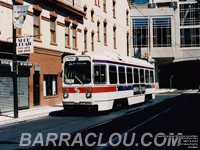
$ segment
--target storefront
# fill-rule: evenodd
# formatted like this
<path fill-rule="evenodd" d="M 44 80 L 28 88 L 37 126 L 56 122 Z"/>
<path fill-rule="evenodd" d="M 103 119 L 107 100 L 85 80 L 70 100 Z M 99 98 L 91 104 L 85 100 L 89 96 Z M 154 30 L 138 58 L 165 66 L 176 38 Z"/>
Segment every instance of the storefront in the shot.
<path fill-rule="evenodd" d="M 0 112 L 3 112 L 12 111 L 14 107 L 13 102 L 14 102 L 13 97 L 13 86 L 12 69 L 12 60 L 2 59 L 0 59 Z M 24 109 L 29 108 L 29 85 L 30 67 L 32 67 L 32 63 L 31 62 L 23 61 L 18 61 L 18 75 L 17 79 L 18 93 L 18 108 L 20 109 Z"/>

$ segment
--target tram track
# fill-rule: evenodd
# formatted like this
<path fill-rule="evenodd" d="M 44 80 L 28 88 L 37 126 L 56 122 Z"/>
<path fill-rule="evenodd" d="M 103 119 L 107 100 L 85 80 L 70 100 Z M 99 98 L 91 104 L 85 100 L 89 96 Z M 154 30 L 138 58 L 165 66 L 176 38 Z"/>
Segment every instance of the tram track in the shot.
<path fill-rule="evenodd" d="M 102 134 L 103 136 L 101 143 L 102 142 L 103 146 L 101 146 L 95 145 L 91 147 L 87 147 L 87 145 L 82 146 L 76 145 L 72 147 L 67 147 L 67 149 L 86 149 L 101 150 L 105 149 L 110 148 L 112 149 L 111 142 L 116 142 L 121 138 L 122 138 L 127 134 L 133 132 L 139 128 L 160 117 L 161 117 L 166 114 L 173 109 L 173 107 L 182 103 L 182 96 L 177 96 L 179 97 L 167 99 L 164 101 L 151 106 L 151 105 L 145 108 L 139 108 L 135 110 L 127 112 L 126 114 L 120 117 L 105 121 L 90 127 L 78 131 L 71 134 L 71 139 L 75 138 L 77 134 L 81 134 L 83 140 L 89 133 L 93 133 L 98 136 L 98 135 Z M 121 136 L 119 137 L 115 137 L 111 140 L 109 140 L 110 135 L 114 134 L 112 133 L 117 133 Z M 59 147 L 54 147 L 54 149 L 62 149 L 66 148 L 66 145 L 62 145 Z M 48 145 L 50 146 L 44 149 L 48 149 L 54 145 Z M 88 140 L 99 140 L 93 138 Z M 42 147 L 38 149 L 43 149 Z M 71 141 L 68 142 L 72 142 L 72 139 Z M 57 143 L 59 142 L 58 140 Z"/>

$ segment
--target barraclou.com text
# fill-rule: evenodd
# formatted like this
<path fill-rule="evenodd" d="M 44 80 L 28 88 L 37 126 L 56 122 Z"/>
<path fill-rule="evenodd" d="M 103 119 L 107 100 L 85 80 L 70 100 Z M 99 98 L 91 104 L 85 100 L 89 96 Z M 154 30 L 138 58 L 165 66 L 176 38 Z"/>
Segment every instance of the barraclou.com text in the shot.
<path fill-rule="evenodd" d="M 110 135 L 106 143 L 103 143 L 103 133 L 95 134 L 97 133 L 87 133 L 89 134 L 83 136 L 81 133 L 77 133 L 74 135 L 69 134 L 71 133 L 63 133 L 59 134 L 55 133 L 46 133 L 48 134 L 40 133 L 34 134 L 34 136 L 30 133 L 23 133 L 21 134 L 20 145 L 18 146 L 51 146 L 80 146 L 84 146 L 91 147 L 95 146 L 99 147 L 108 145 L 114 147 L 121 145 L 128 147 L 133 146 L 140 146 L 147 147 L 152 146 L 152 145 L 157 147 L 168 146 L 180 146 L 181 139 L 182 133 L 178 133 L 178 134 L 171 133 L 167 135 L 164 133 L 159 133 L 155 135 L 154 135 L 150 133 L 145 133 L 142 135 L 140 135 L 139 139 L 140 139 L 138 143 L 137 144 L 135 140 L 136 138 L 136 133 L 126 133 L 122 134 L 118 133 L 114 133 Z"/>

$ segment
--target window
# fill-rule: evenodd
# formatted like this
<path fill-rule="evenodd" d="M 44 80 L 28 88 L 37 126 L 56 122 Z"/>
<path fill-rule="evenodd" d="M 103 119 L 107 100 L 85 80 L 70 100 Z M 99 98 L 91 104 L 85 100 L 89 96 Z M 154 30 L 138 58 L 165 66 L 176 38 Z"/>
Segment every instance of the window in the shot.
<path fill-rule="evenodd" d="M 68 23 L 64 23 L 66 24 L 65 29 L 65 46 L 69 48 L 70 46 L 70 24 Z"/>
<path fill-rule="evenodd" d="M 109 74 L 110 84 L 116 84 L 117 82 L 117 71 L 116 66 L 109 66 Z"/>
<path fill-rule="evenodd" d="M 140 69 L 140 83 L 144 83 L 144 69 Z"/>
<path fill-rule="evenodd" d="M 145 75 L 146 83 L 149 83 L 149 70 L 145 70 Z"/>
<path fill-rule="evenodd" d="M 200 25 L 200 3 L 198 2 L 196 3 L 190 3 L 184 4 L 180 4 L 180 25 L 183 26 L 188 26 L 188 25 L 192 26 L 196 25 Z"/>
<path fill-rule="evenodd" d="M 148 19 L 134 19 L 132 20 L 133 28 L 133 43 L 134 47 L 148 47 Z"/>
<path fill-rule="evenodd" d="M 83 10 L 84 8 L 84 11 L 86 15 L 85 14 L 85 19 L 87 19 L 87 5 L 85 3 Z"/>
<path fill-rule="evenodd" d="M 73 25 L 72 30 L 72 38 L 73 48 L 76 49 L 77 49 L 77 26 L 75 25 Z"/>
<path fill-rule="evenodd" d="M 153 21 L 153 46 L 156 47 L 170 47 L 172 46 L 171 33 L 171 19 L 169 18 L 154 18 Z"/>
<path fill-rule="evenodd" d="M 22 28 L 17 28 L 16 31 L 16 37 L 21 37 L 22 33 Z"/>
<path fill-rule="evenodd" d="M 87 51 L 87 31 L 88 31 L 86 27 L 84 30 L 84 50 Z"/>
<path fill-rule="evenodd" d="M 101 84 L 106 83 L 106 66 L 104 65 L 95 65 L 94 68 L 94 83 L 97 84 Z"/>
<path fill-rule="evenodd" d="M 104 22 L 104 45 L 107 46 L 107 22 Z"/>
<path fill-rule="evenodd" d="M 91 50 L 94 51 L 94 31 L 92 31 L 91 34 Z"/>
<path fill-rule="evenodd" d="M 180 30 L 181 34 L 180 32 L 181 46 L 182 47 L 200 47 L 200 28 L 184 28 Z"/>
<path fill-rule="evenodd" d="M 51 39 L 51 43 L 56 43 L 56 23 L 55 18 L 51 18 L 50 21 L 50 25 Z"/>
<path fill-rule="evenodd" d="M 34 38 L 39 39 L 40 39 L 41 35 L 40 37 L 40 12 L 36 11 L 34 11 L 33 22 L 34 34 Z"/>
<path fill-rule="evenodd" d="M 129 56 L 129 32 L 127 32 L 126 36 L 127 48 L 127 56 Z"/>
<path fill-rule="evenodd" d="M 40 30 L 41 26 L 41 14 L 42 10 L 40 6 L 38 5 L 33 5 L 33 28 L 34 40 L 37 41 L 41 39 L 41 28 Z"/>
<path fill-rule="evenodd" d="M 139 83 L 139 73 L 137 68 L 134 68 L 134 83 Z"/>
<path fill-rule="evenodd" d="M 98 0 L 98 7 L 100 7 L 100 0 Z"/>
<path fill-rule="evenodd" d="M 127 8 L 126 15 L 126 25 L 129 26 L 129 12 Z"/>
<path fill-rule="evenodd" d="M 133 83 L 133 77 L 132 68 L 127 68 L 127 83 Z"/>
<path fill-rule="evenodd" d="M 150 82 L 153 83 L 154 83 L 154 72 L 152 71 L 150 71 Z"/>
<path fill-rule="evenodd" d="M 94 22 L 94 9 L 92 9 L 91 12 L 91 22 Z"/>
<path fill-rule="evenodd" d="M 125 83 L 126 81 L 125 72 L 125 68 L 123 67 L 119 67 L 118 70 L 119 79 L 119 83 Z"/>
<path fill-rule="evenodd" d="M 74 61 L 69 61 L 65 62 L 64 71 L 64 83 L 67 84 L 87 84 L 91 83 L 91 62 L 85 58 L 85 60 L 81 60 L 80 62 L 78 57 L 75 57 L 78 59 Z"/>
<path fill-rule="evenodd" d="M 150 1 L 148 0 L 132 0 L 132 5 L 143 5 L 148 3 Z"/>
<path fill-rule="evenodd" d="M 116 49 L 117 48 L 116 43 L 116 25 L 114 25 L 113 30 L 113 41 L 114 49 Z"/>
<path fill-rule="evenodd" d="M 97 26 L 97 34 L 98 42 L 100 42 L 100 21 L 98 19 Z"/>
<path fill-rule="evenodd" d="M 113 18 L 116 18 L 116 2 L 117 1 L 113 0 Z"/>
<path fill-rule="evenodd" d="M 106 0 L 103 0 L 103 9 L 105 13 L 107 8 L 105 7 L 107 7 L 106 4 Z"/>
<path fill-rule="evenodd" d="M 57 76 L 55 75 L 44 75 L 43 84 L 44 96 L 53 96 L 57 95 Z"/>

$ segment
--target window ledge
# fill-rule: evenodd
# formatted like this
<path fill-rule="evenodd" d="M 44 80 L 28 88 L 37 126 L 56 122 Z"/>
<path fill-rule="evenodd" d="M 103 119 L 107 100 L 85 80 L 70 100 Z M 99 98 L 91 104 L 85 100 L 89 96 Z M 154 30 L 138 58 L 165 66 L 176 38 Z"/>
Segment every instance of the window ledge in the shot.
<path fill-rule="evenodd" d="M 22 35 L 18 34 L 16 34 L 16 38 L 22 38 Z"/>
<path fill-rule="evenodd" d="M 52 96 L 44 96 L 44 100 L 45 99 L 58 98 L 60 97 L 58 95 L 54 95 Z"/>
<path fill-rule="evenodd" d="M 50 45 L 58 46 L 58 44 L 54 42 L 51 42 Z"/>
<path fill-rule="evenodd" d="M 34 41 L 37 42 L 42 43 L 42 40 L 38 38 L 34 38 Z"/>
<path fill-rule="evenodd" d="M 78 48 L 73 48 L 73 50 L 78 50 Z"/>
<path fill-rule="evenodd" d="M 71 49 L 71 47 L 69 46 L 65 46 L 65 48 Z"/>

